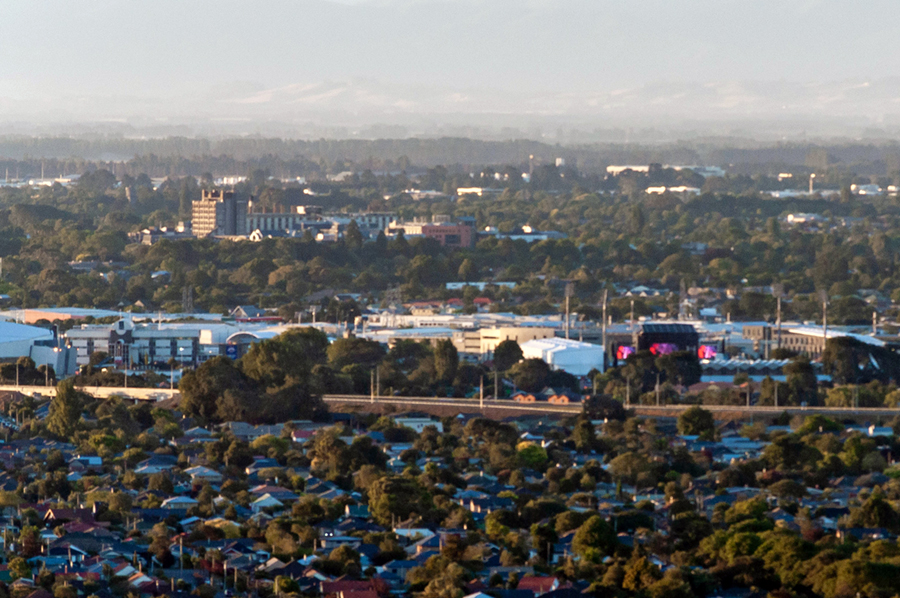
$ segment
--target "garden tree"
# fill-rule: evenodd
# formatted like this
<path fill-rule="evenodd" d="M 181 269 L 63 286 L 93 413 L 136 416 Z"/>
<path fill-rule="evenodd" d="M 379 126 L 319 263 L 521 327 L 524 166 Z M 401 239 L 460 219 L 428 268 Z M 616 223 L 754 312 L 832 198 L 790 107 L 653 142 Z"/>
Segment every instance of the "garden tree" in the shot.
<path fill-rule="evenodd" d="M 156 558 L 159 562 L 165 566 L 171 566 L 171 561 L 174 560 L 169 550 L 170 542 L 168 530 L 164 522 L 155 525 L 151 530 L 149 534 L 151 541 L 149 550 Z"/>
<path fill-rule="evenodd" d="M 416 481 L 400 476 L 385 476 L 375 481 L 370 485 L 367 493 L 370 512 L 375 520 L 385 526 L 390 525 L 394 522 L 402 521 L 414 514 L 425 517 L 428 513 L 431 498 L 425 490 L 420 487 Z"/>
<path fill-rule="evenodd" d="M 886 398 L 883 392 L 883 388 L 878 388 L 879 382 L 874 382 L 867 385 L 851 385 L 839 386 L 827 389 L 824 404 L 829 407 L 844 407 L 853 408 L 857 407 L 870 408 L 875 408 L 885 406 Z M 876 385 L 874 389 L 872 385 Z"/>
<path fill-rule="evenodd" d="M 329 348 L 328 339 L 324 333 L 314 328 L 291 329 L 272 339 L 266 339 L 253 344 L 240 361 L 240 367 L 246 376 L 254 380 L 264 388 L 282 388 L 288 385 L 308 385 L 311 372 L 315 365 L 325 362 L 326 352 Z"/>
<path fill-rule="evenodd" d="M 343 237 L 344 242 L 349 249 L 356 250 L 362 248 L 364 241 L 363 236 L 355 219 L 348 224 Z"/>
<path fill-rule="evenodd" d="M 450 384 L 456 376 L 457 370 L 459 366 L 459 359 L 458 352 L 452 341 L 448 339 L 441 339 L 436 342 L 433 350 L 435 374 L 435 381 L 440 384 Z"/>
<path fill-rule="evenodd" d="M 885 595 L 894 595 L 900 592 L 900 566 L 887 562 L 872 562 L 852 558 L 831 563 L 811 573 L 808 577 L 808 582 L 813 592 L 824 598 L 836 598 L 840 596 L 857 594 L 870 596 Z"/>
<path fill-rule="evenodd" d="M 410 340 L 398 340 L 390 349 L 384 360 L 391 364 L 400 371 L 407 374 L 417 368 L 422 360 L 432 354 L 431 348 L 427 343 Z"/>
<path fill-rule="evenodd" d="M 73 380 L 64 380 L 57 385 L 57 391 L 50 403 L 46 424 L 48 432 L 60 438 L 70 438 L 77 427 L 81 418 L 81 413 L 87 398 L 83 393 L 75 389 Z"/>
<path fill-rule="evenodd" d="M 716 428 L 714 419 L 711 412 L 698 406 L 693 406 L 684 411 L 678 416 L 677 423 L 677 427 L 680 434 L 685 435 L 694 435 L 699 436 L 704 439 L 711 440 L 715 437 Z"/>
<path fill-rule="evenodd" d="M 530 529 L 531 535 L 531 544 L 538 557 L 545 562 L 549 563 L 553 548 L 558 541 L 559 537 L 555 529 L 551 524 L 539 523 L 533 523 Z"/>
<path fill-rule="evenodd" d="M 696 352 L 690 351 L 678 351 L 668 354 L 662 355 L 656 358 L 655 365 L 656 369 L 664 374 L 663 381 L 668 381 L 672 383 L 687 387 L 699 383 L 701 380 L 702 369 Z"/>
<path fill-rule="evenodd" d="M 617 544 L 616 535 L 610 524 L 598 515 L 593 515 L 578 528 L 572 540 L 572 548 L 575 553 L 587 561 L 597 563 L 605 556 L 611 555 Z"/>
<path fill-rule="evenodd" d="M 337 430 L 320 430 L 313 439 L 311 448 L 308 452 L 308 456 L 311 460 L 310 467 L 319 476 L 332 480 L 350 472 L 351 454 L 345 442 L 338 437 Z"/>
<path fill-rule="evenodd" d="M 648 392 L 654 389 L 659 374 L 661 380 L 662 373 L 658 366 L 658 358 L 648 350 L 639 351 L 631 355 L 626 359 L 626 363 L 622 369 L 622 376 L 629 380 L 631 384 L 635 384 L 641 392 Z"/>
<path fill-rule="evenodd" d="M 672 569 L 664 574 L 662 578 L 651 585 L 647 589 L 647 593 L 650 598 L 692 598 L 696 595 L 689 582 L 684 579 L 682 572 L 676 569 Z"/>
<path fill-rule="evenodd" d="M 860 507 L 852 509 L 850 515 L 850 524 L 857 527 L 878 528 L 885 528 L 896 534 L 900 529 L 900 515 L 879 489 L 876 489 Z"/>
<path fill-rule="evenodd" d="M 771 443 L 764 448 L 761 456 L 764 463 L 769 467 L 789 471 L 801 468 L 805 465 L 813 465 L 819 461 L 822 456 L 819 450 L 806 444 L 796 435 L 785 435 L 774 438 Z"/>
<path fill-rule="evenodd" d="M 521 442 L 517 447 L 517 459 L 518 463 L 521 467 L 533 469 L 540 469 L 546 465 L 548 458 L 546 450 L 539 445 L 531 442 Z"/>
<path fill-rule="evenodd" d="M 583 410 L 584 416 L 591 420 L 615 420 L 624 421 L 626 418 L 626 412 L 621 402 L 608 395 L 592 395 L 583 401 Z"/>
<path fill-rule="evenodd" d="M 356 337 L 338 338 L 327 347 L 328 364 L 338 370 L 347 366 L 356 364 L 368 369 L 375 367 L 385 356 L 386 352 L 382 344 L 378 342 Z"/>
<path fill-rule="evenodd" d="M 649 463 L 646 457 L 640 453 L 632 452 L 625 452 L 612 459 L 609 464 L 608 470 L 615 479 L 634 485 L 637 483 L 638 476 L 649 469 Z"/>
<path fill-rule="evenodd" d="M 823 372 L 831 376 L 835 384 L 861 384 L 876 380 L 886 383 L 892 379 L 900 379 L 900 359 L 895 352 L 883 347 L 871 345 L 851 337 L 828 338 L 822 358 Z"/>
<path fill-rule="evenodd" d="M 766 376 L 759 385 L 759 395 L 758 404 L 763 405 L 775 405 L 776 397 L 776 385 L 777 387 L 777 397 L 779 405 L 783 405 L 789 396 L 788 385 L 784 382 L 776 381 L 769 376 Z"/>
<path fill-rule="evenodd" d="M 205 421 L 220 421 L 222 416 L 219 411 L 221 402 L 227 390 L 236 394 L 258 392 L 256 386 L 244 374 L 235 362 L 225 356 L 217 356 L 204 362 L 196 369 L 185 373 L 179 384 L 179 390 L 182 396 L 181 409 L 187 414 Z M 228 407 L 230 412 L 234 407 Z"/>
<path fill-rule="evenodd" d="M 31 525 L 27 525 L 21 529 L 18 540 L 19 548 L 18 553 L 29 559 L 41 553 L 42 549 L 42 544 L 39 531 L 37 528 Z"/>
<path fill-rule="evenodd" d="M 32 575 L 32 569 L 30 565 L 28 565 L 25 559 L 21 557 L 16 557 L 9 561 L 8 568 L 11 579 L 14 581 L 18 579 L 29 579 Z"/>
<path fill-rule="evenodd" d="M 237 367 L 251 383 L 248 387 L 235 386 L 227 404 L 234 412 L 243 407 L 244 419 L 253 423 L 278 422 L 293 418 L 318 419 L 324 417 L 326 411 L 320 396 L 314 394 L 312 371 L 316 365 L 323 362 L 328 344 L 324 333 L 311 328 L 287 331 L 272 339 L 267 339 L 253 345 L 244 357 L 238 362 Z M 264 392 L 264 398 L 260 402 L 253 392 Z"/>
<path fill-rule="evenodd" d="M 459 280 L 463 282 L 467 282 L 471 280 L 476 271 L 475 265 L 470 258 L 465 258 L 460 264 L 457 274 Z"/>
<path fill-rule="evenodd" d="M 518 362 L 510 368 L 508 373 L 516 387 L 527 392 L 538 392 L 545 388 L 547 383 L 547 379 L 550 374 L 550 366 L 540 358 L 529 358 Z"/>
<path fill-rule="evenodd" d="M 706 516 L 697 512 L 694 503 L 686 499 L 680 486 L 674 482 L 669 482 L 666 486 L 666 495 L 669 508 L 670 528 L 672 542 L 674 550 L 691 550 L 696 548 L 702 540 L 713 532 L 713 528 Z"/>
<path fill-rule="evenodd" d="M 504 372 L 508 370 L 515 364 L 519 362 L 523 357 L 523 353 L 518 343 L 514 340 L 507 339 L 499 343 L 495 349 L 493 359 L 495 368 L 499 371 Z"/>
<path fill-rule="evenodd" d="M 859 341 L 850 337 L 840 337 L 827 340 L 822 358 L 823 372 L 831 377 L 836 384 L 856 384 L 862 381 L 864 373 L 860 370 L 869 364 L 869 355 L 865 345 Z"/>
<path fill-rule="evenodd" d="M 791 404 L 798 405 L 804 402 L 809 405 L 815 405 L 817 402 L 817 387 L 818 381 L 812 366 L 808 358 L 802 356 L 793 360 L 784 366 L 783 371 L 786 377 L 789 394 L 787 399 Z"/>
<path fill-rule="evenodd" d="M 821 414 L 817 414 L 808 416 L 804 419 L 802 424 L 797 430 L 797 434 L 802 435 L 810 433 L 836 432 L 841 432 L 844 428 L 841 424 Z"/>
<path fill-rule="evenodd" d="M 465 593 L 466 571 L 459 564 L 451 562 L 436 576 L 428 583 L 421 594 L 423 598 L 461 598 Z"/>
<path fill-rule="evenodd" d="M 625 566 L 625 573 L 622 582 L 622 587 L 626 590 L 637 593 L 647 590 L 657 582 L 662 576 L 658 568 L 648 560 L 646 556 L 640 554 L 636 552 Z"/>
<path fill-rule="evenodd" d="M 596 447 L 598 442 L 594 425 L 588 417 L 583 412 L 577 419 L 572 431 L 572 438 L 575 444 L 576 450 L 583 453 L 589 453 Z"/>
<path fill-rule="evenodd" d="M 802 484 L 794 480 L 788 479 L 784 479 L 774 483 L 768 487 L 770 493 L 780 499 L 799 499 L 806 495 L 806 487 Z"/>

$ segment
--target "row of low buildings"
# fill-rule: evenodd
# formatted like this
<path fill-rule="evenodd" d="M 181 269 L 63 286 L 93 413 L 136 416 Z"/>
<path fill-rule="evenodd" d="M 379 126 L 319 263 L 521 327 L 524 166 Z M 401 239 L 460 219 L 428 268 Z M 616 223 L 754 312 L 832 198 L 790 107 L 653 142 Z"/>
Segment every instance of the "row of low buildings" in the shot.
<path fill-rule="evenodd" d="M 316 241 L 331 242 L 341 239 L 353 221 L 364 238 L 372 239 L 382 232 L 390 239 L 402 234 L 406 237 L 424 237 L 436 240 L 441 246 L 455 248 L 472 248 L 479 237 L 494 237 L 531 242 L 565 238 L 564 234 L 553 231 L 539 231 L 527 226 L 503 233 L 490 226 L 483 231 L 477 230 L 474 217 L 452 218 L 446 215 L 435 215 L 430 218 L 414 218 L 408 221 L 398 220 L 395 214 L 387 212 L 372 212 L 325 214 L 321 206 L 302 206 L 266 208 L 254 204 L 253 199 L 241 199 L 233 191 L 214 189 L 202 191 L 200 198 L 192 202 L 192 221 L 173 227 L 149 227 L 130 234 L 132 242 L 151 244 L 163 239 L 172 240 L 195 238 L 241 238 L 257 241 L 271 238 L 312 236 Z"/>
<path fill-rule="evenodd" d="M 647 350 L 657 355 L 681 350 L 699 353 L 706 374 L 719 377 L 745 370 L 753 379 L 776 374 L 780 367 L 768 362 L 753 366 L 753 360 L 767 360 L 778 346 L 819 359 L 825 346 L 825 332 L 818 327 L 787 323 L 780 328 L 764 322 L 735 323 L 642 321 L 611 324 L 604 327 L 592 322 L 571 322 L 568 339 L 564 319 L 560 315 L 524 316 L 507 313 L 395 313 L 388 310 L 367 312 L 354 324 L 313 324 L 334 339 L 351 333 L 390 346 L 403 339 L 430 343 L 443 339 L 451 340 L 462 358 L 474 362 L 491 361 L 498 345 L 508 339 L 520 345 L 526 358 L 541 358 L 553 367 L 579 376 L 620 363 L 635 351 Z M 286 324 L 251 306 L 236 309 L 231 318 L 210 314 L 175 315 L 137 314 L 76 309 L 14 310 L 1 314 L 7 321 L 0 320 L 0 360 L 11 360 L 26 355 L 39 365 L 50 364 L 58 375 L 68 375 L 89 362 L 92 354 L 104 351 L 118 369 L 168 371 L 173 365 L 192 368 L 218 355 L 239 359 L 252 344 L 303 324 Z M 851 337 L 877 347 L 893 347 L 894 338 L 861 334 L 851 329 L 830 327 L 826 338 Z M 79 323 L 60 333 L 46 322 L 81 320 L 89 315 L 98 318 L 116 318 L 112 323 L 96 324 Z"/>

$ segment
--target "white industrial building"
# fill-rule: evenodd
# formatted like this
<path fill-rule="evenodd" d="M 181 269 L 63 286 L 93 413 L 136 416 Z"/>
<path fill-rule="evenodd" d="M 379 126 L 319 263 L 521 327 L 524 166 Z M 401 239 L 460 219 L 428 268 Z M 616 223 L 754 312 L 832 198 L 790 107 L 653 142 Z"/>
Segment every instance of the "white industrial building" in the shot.
<path fill-rule="evenodd" d="M 49 329 L 4 321 L 0 321 L 0 359 L 8 359 L 29 355 L 32 346 L 38 341 L 53 341 L 53 334 Z"/>
<path fill-rule="evenodd" d="M 600 345 L 554 337 L 541 339 L 530 340 L 520 345 L 525 359 L 538 358 L 543 360 L 555 370 L 563 370 L 575 376 L 585 376 L 593 369 L 604 371 L 604 348 Z"/>
<path fill-rule="evenodd" d="M 37 366 L 49 364 L 58 375 L 69 375 L 75 371 L 75 363 L 74 352 L 58 344 L 51 329 L 0 320 L 0 360 L 15 360 L 21 357 L 30 357 Z"/>
<path fill-rule="evenodd" d="M 117 367 L 132 369 L 164 369 L 172 359 L 180 366 L 196 366 L 215 356 L 223 355 L 233 358 L 241 357 L 249 345 L 263 338 L 271 338 L 286 330 L 290 326 L 272 326 L 268 324 L 248 323 L 231 323 L 208 321 L 182 322 L 137 322 L 128 317 L 111 324 L 91 325 L 85 324 L 71 329 L 65 333 L 66 340 L 77 352 L 77 365 L 87 365 L 93 352 L 106 351 Z"/>

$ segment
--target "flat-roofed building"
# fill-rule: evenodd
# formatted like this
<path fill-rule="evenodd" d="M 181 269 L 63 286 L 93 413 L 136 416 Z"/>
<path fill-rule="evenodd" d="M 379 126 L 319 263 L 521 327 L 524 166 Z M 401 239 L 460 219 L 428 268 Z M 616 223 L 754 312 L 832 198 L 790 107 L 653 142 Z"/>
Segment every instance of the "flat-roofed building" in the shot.
<path fill-rule="evenodd" d="M 233 192 L 219 189 L 202 190 L 201 199 L 192 201 L 192 230 L 195 237 L 220 236 L 246 235 L 246 202 L 238 200 Z"/>

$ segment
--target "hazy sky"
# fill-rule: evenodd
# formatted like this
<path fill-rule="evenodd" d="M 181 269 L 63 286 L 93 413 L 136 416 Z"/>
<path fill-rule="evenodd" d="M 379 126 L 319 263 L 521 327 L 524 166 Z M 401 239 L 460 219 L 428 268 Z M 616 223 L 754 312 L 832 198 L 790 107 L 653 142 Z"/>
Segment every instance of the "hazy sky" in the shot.
<path fill-rule="evenodd" d="M 514 113 L 580 116 L 602 124 L 611 119 L 671 114 L 754 115 L 786 110 L 792 115 L 850 116 L 891 122 L 900 109 L 896 0 L 870 0 L 864 3 L 812 0 L 40 0 L 4 0 L 0 6 L 0 120 L 48 122 L 113 119 L 165 118 L 169 123 L 194 119 L 315 119 L 322 115 L 382 118 L 387 114 Z"/>

